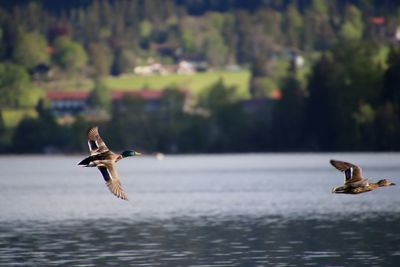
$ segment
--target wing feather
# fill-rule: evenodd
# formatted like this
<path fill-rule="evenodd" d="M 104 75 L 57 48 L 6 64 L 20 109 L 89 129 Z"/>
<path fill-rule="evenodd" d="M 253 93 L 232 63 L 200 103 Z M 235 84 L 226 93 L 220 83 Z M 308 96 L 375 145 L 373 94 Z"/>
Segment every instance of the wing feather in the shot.
<path fill-rule="evenodd" d="M 104 179 L 109 190 L 116 196 L 124 200 L 128 200 L 128 199 L 122 188 L 122 186 L 119 178 L 115 168 L 115 164 L 113 162 L 112 164 L 102 165 L 97 166 L 101 173 Z"/>
<path fill-rule="evenodd" d="M 96 126 L 91 128 L 90 128 L 87 133 L 88 140 L 88 144 L 91 155 L 102 153 L 109 150 L 105 143 L 100 136 L 98 131 L 98 127 Z"/>
<path fill-rule="evenodd" d="M 345 183 L 352 183 L 365 180 L 362 175 L 362 169 L 358 166 L 351 163 L 346 162 L 332 159 L 330 162 L 334 167 L 345 174 Z"/>

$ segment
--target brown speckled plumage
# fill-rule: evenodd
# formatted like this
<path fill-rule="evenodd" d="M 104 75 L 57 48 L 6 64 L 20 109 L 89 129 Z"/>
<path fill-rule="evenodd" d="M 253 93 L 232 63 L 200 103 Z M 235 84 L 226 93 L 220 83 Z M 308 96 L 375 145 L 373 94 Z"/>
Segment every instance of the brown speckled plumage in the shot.
<path fill-rule="evenodd" d="M 358 194 L 368 192 L 373 190 L 379 187 L 395 185 L 395 184 L 385 179 L 381 180 L 376 183 L 369 182 L 368 179 L 365 179 L 362 174 L 362 169 L 358 166 L 351 163 L 346 162 L 337 160 L 330 160 L 330 162 L 335 168 L 344 173 L 345 177 L 344 185 L 337 187 L 332 188 L 332 193 L 354 194 Z"/>
<path fill-rule="evenodd" d="M 98 127 L 93 127 L 88 130 L 87 134 L 88 140 L 88 144 L 90 152 L 90 156 L 84 159 L 78 164 L 88 167 L 97 167 L 101 173 L 104 179 L 109 190 L 116 196 L 124 200 L 128 199 L 122 188 L 120 180 L 118 175 L 116 171 L 116 167 L 115 163 L 125 157 L 120 154 L 117 154 L 109 150 L 105 143 L 100 136 L 98 131 Z M 141 154 L 133 151 L 133 155 L 139 155 Z"/>

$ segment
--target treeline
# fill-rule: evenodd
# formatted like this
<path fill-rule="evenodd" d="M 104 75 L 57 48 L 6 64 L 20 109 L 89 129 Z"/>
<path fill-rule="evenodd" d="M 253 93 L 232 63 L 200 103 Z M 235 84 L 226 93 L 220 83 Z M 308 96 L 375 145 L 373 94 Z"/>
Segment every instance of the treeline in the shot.
<path fill-rule="evenodd" d="M 114 1 L 113 0 L 60 2 L 56 6 L 53 1 L 20 1 L 0 3 L 0 111 L 5 108 L 25 108 L 30 105 L 36 106 L 38 117 L 23 120 L 14 130 L 4 127 L 4 118 L 0 115 L 0 151 L 13 153 L 42 152 L 73 152 L 86 150 L 86 143 L 81 141 L 89 124 L 99 124 L 110 146 L 121 149 L 135 145 L 142 150 L 174 153 L 272 151 L 398 150 L 400 129 L 400 60 L 399 45 L 395 33 L 400 22 L 399 5 L 394 1 L 283 1 L 279 0 L 263 1 L 150 0 L 142 1 Z M 217 68 L 230 64 L 237 64 L 248 67 L 252 73 L 250 88 L 253 98 L 247 101 L 235 98 L 235 88 L 226 86 L 222 80 L 203 91 L 192 112 L 185 111 L 183 95 L 176 89 L 166 89 L 158 109 L 149 113 L 143 100 L 128 97 L 121 105 L 111 105 L 101 81 L 103 77 L 130 72 L 134 66 L 146 63 L 149 57 L 168 64 L 183 58 L 206 62 L 209 66 Z M 93 105 L 106 113 L 110 119 L 95 122 L 79 116 L 73 125 L 60 126 L 51 115 L 45 102 L 31 103 L 29 95 L 33 87 L 53 88 L 56 81 L 74 79 L 79 86 L 79 77 L 91 78 L 96 81 L 93 91 Z M 309 74 L 304 73 L 305 68 L 296 63 L 296 55 L 301 55 L 310 67 Z M 281 88 L 282 99 L 270 100 L 271 89 Z M 50 70 L 54 73 L 51 78 L 40 75 Z"/>
<path fill-rule="evenodd" d="M 69 74 L 97 77 L 111 74 L 116 75 L 132 70 L 134 66 L 142 64 L 151 57 L 163 62 L 168 63 L 184 58 L 204 61 L 214 68 L 230 64 L 247 64 L 256 68 L 255 75 L 275 78 L 278 74 L 277 58 L 287 56 L 288 50 L 304 54 L 312 60 L 312 53 L 330 50 L 336 43 L 350 40 L 385 39 L 393 37 L 400 20 L 398 16 L 399 4 L 394 1 L 329 1 L 322 0 L 304 1 L 232 1 L 180 0 L 173 1 L 153 0 L 142 1 L 138 0 L 128 1 L 96 0 L 98 1 L 71 1 L 54 3 L 54 1 L 7 1 L 0 4 L 0 61 L 21 65 L 31 73 L 38 64 L 49 65 Z M 384 22 L 378 25 L 370 20 L 375 16 L 382 16 Z"/>
<path fill-rule="evenodd" d="M 281 100 L 254 99 L 245 101 L 235 98 L 235 87 L 226 86 L 222 80 L 207 88 L 201 96 L 196 107 L 197 113 L 184 112 L 185 97 L 182 92 L 174 88 L 166 89 L 160 101 L 159 108 L 149 112 L 146 108 L 144 100 L 137 98 L 128 98 L 118 105 L 113 105 L 111 109 L 111 119 L 100 124 L 102 134 L 110 146 L 116 149 L 122 149 L 131 147 L 150 152 L 159 151 L 170 153 L 246 152 L 275 151 L 392 151 L 400 149 L 400 50 L 393 47 L 387 57 L 379 58 L 377 46 L 357 42 L 335 47 L 332 51 L 323 55 L 314 66 L 306 87 L 297 78 L 296 69 L 291 69 L 282 83 L 282 96 Z M 59 126 L 39 105 L 40 120 L 24 120 L 16 130 L 11 151 L 16 152 L 43 152 L 44 148 L 51 148 L 57 151 L 83 151 L 87 149 L 84 139 L 86 129 L 95 123 L 80 118 L 72 126 Z"/>

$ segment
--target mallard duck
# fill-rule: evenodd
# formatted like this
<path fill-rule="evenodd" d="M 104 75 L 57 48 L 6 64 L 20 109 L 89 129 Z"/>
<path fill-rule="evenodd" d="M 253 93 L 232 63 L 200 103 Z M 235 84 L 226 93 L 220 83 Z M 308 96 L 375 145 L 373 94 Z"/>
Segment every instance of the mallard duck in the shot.
<path fill-rule="evenodd" d="M 335 160 L 330 160 L 330 162 L 335 168 L 344 173 L 345 177 L 345 182 L 343 186 L 335 187 L 332 189 L 332 193 L 358 194 L 366 192 L 371 191 L 379 187 L 396 185 L 386 179 L 379 180 L 377 183 L 372 183 L 370 182 L 362 176 L 362 170 L 359 166 L 346 162 Z"/>
<path fill-rule="evenodd" d="M 128 199 L 121 186 L 120 180 L 118 175 L 116 171 L 116 167 L 115 163 L 124 158 L 132 156 L 137 156 L 142 154 L 136 151 L 128 150 L 124 151 L 120 154 L 117 154 L 109 150 L 105 143 L 100 136 L 98 130 L 97 126 L 89 129 L 87 133 L 88 139 L 88 144 L 90 152 L 90 155 L 77 164 L 86 167 L 97 167 L 100 171 L 105 181 L 107 186 L 112 193 L 119 198 L 126 200 Z"/>

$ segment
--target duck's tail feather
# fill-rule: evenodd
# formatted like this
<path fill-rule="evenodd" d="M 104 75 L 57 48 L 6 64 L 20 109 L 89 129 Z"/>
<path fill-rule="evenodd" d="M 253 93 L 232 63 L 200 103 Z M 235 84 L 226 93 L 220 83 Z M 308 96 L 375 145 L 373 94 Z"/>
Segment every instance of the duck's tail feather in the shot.
<path fill-rule="evenodd" d="M 92 167 L 90 166 L 94 159 L 93 160 L 93 156 L 88 156 L 90 157 L 87 157 L 78 163 L 78 165 L 82 165 L 88 167 Z"/>

